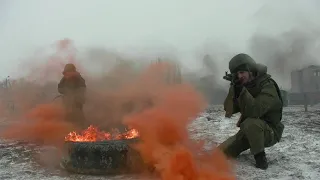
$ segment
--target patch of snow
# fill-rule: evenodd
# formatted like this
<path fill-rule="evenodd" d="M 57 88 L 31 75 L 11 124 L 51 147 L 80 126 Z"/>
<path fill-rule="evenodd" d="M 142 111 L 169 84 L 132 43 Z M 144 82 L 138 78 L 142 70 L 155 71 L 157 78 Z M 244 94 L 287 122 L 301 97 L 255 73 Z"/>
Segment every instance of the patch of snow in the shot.
<path fill-rule="evenodd" d="M 255 168 L 254 164 L 255 162 L 249 150 L 242 153 L 234 162 L 236 175 L 238 180 L 259 179 L 282 180 L 297 180 L 295 179 L 315 180 L 319 179 L 320 175 L 320 111 L 313 107 L 309 107 L 309 112 L 304 112 L 303 106 L 292 106 L 284 109 L 283 116 L 283 121 L 285 128 L 281 141 L 274 146 L 266 149 L 267 156 L 269 163 L 269 167 L 266 171 Z M 0 163 L 0 179 L 33 179 L 38 180 L 43 179 L 53 180 L 76 179 L 91 179 L 93 180 L 106 179 L 106 177 L 75 175 L 70 175 L 59 170 L 49 171 L 39 165 L 34 161 L 33 154 L 42 150 L 34 146 L 28 147 L 24 144 L 4 141 L 0 141 L 0 152 L 1 156 Z M 230 136 L 235 134 L 240 129 L 235 125 L 239 117 L 238 114 L 230 118 L 225 118 L 222 106 L 213 106 L 205 112 L 201 113 L 199 117 L 189 127 L 191 138 L 198 140 L 206 140 L 205 149 L 211 149 L 228 138 Z M 135 176 L 116 176 L 107 178 L 111 180 L 130 179 L 140 179 Z"/>

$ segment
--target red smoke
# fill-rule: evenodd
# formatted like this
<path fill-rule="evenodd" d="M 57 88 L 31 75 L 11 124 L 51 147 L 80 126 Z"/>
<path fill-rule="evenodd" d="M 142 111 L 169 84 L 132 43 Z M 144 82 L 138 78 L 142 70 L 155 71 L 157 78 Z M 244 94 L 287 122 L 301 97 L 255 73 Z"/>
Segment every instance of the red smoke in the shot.
<path fill-rule="evenodd" d="M 87 81 L 87 101 L 85 105 L 85 113 L 88 126 L 92 124 L 103 130 L 120 126 L 127 125 L 138 130 L 140 134 L 141 142 L 134 147 L 139 151 L 146 162 L 155 166 L 156 172 L 160 174 L 163 180 L 203 180 L 226 179 L 235 179 L 225 157 L 219 150 L 215 149 L 211 152 L 204 152 L 201 143 L 197 143 L 190 139 L 187 127 L 206 106 L 205 102 L 199 93 L 190 85 L 186 83 L 173 84 L 174 76 L 168 79 L 168 74 L 175 72 L 171 63 L 154 63 L 135 72 L 131 66 L 116 66 L 109 72 L 98 78 L 89 75 L 76 59 L 72 41 L 66 39 L 59 42 L 56 47 L 57 53 L 46 61 L 39 64 L 28 63 L 30 72 L 24 81 L 16 82 L 13 91 L 17 105 L 18 119 L 11 124 L 1 135 L 5 137 L 26 140 L 59 147 L 64 143 L 64 137 L 69 132 L 77 129 L 77 124 L 63 121 L 64 111 L 58 99 L 53 102 L 52 100 L 57 94 L 57 84 L 61 77 L 64 64 L 74 62 Z"/>
<path fill-rule="evenodd" d="M 147 93 L 153 94 L 154 103 L 153 107 L 142 112 L 131 115 L 125 117 L 124 122 L 139 131 L 142 142 L 135 147 L 142 155 L 146 162 L 155 166 L 156 170 L 161 176 L 163 180 L 174 180 L 178 179 L 195 180 L 201 179 L 205 180 L 222 179 L 235 179 L 231 174 L 231 170 L 224 156 L 220 151 L 216 149 L 212 152 L 203 152 L 201 144 L 195 142 L 190 139 L 187 127 L 204 108 L 205 104 L 200 94 L 196 92 L 194 88 L 187 84 L 168 85 L 165 81 L 161 81 L 161 65 L 154 67 L 150 67 L 142 77 L 145 89 L 150 91 Z M 142 89 L 139 85 L 135 88 Z M 158 78 L 158 82 L 153 80 Z M 150 82 L 146 80 L 150 78 Z"/>

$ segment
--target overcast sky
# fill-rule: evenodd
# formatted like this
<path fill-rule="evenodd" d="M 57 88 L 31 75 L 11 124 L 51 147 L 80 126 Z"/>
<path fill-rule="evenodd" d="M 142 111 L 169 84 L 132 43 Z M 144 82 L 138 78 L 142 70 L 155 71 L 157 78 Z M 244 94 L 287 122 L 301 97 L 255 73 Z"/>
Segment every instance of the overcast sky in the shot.
<path fill-rule="evenodd" d="M 316 23 L 320 17 L 320 0 L 212 0 L 0 0 L 0 78 L 10 74 L 12 69 L 18 64 L 20 60 L 29 55 L 40 47 L 46 46 L 58 40 L 66 37 L 75 41 L 76 45 L 80 47 L 97 46 L 109 47 L 133 53 L 145 48 L 154 49 L 162 47 L 174 48 L 186 63 L 194 64 L 193 53 L 207 43 L 218 41 L 227 45 L 236 53 L 246 50 L 248 40 L 255 32 L 279 33 L 298 25 L 302 22 L 309 21 Z"/>

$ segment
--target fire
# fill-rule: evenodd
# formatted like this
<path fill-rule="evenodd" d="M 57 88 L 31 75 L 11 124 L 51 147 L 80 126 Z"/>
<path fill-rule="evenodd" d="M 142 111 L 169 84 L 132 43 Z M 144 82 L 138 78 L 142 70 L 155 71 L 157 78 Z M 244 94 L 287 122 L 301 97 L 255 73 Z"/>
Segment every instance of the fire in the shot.
<path fill-rule="evenodd" d="M 110 132 L 108 132 L 100 131 L 98 128 L 91 125 L 89 127 L 79 134 L 76 132 L 75 131 L 71 132 L 65 137 L 65 141 L 80 142 L 94 142 L 99 141 L 114 140 L 127 139 L 131 139 L 135 138 L 139 136 L 139 132 L 135 129 L 131 129 L 123 133 L 120 133 L 119 130 L 115 129 Z"/>

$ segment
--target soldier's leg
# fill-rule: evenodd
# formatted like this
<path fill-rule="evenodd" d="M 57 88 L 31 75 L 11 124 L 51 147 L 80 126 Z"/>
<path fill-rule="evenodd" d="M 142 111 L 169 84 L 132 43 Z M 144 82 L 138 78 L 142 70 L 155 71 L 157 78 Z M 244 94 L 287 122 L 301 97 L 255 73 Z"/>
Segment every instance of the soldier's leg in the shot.
<path fill-rule="evenodd" d="M 69 105 L 71 104 L 64 103 L 65 118 L 65 121 L 71 123 L 72 123 L 72 113 L 73 109 L 72 111 L 72 106 Z"/>
<path fill-rule="evenodd" d="M 87 125 L 85 116 L 83 110 L 83 104 L 77 103 L 76 105 L 75 103 L 74 112 L 74 122 L 81 128 L 87 128 L 88 125 Z"/>
<path fill-rule="evenodd" d="M 267 147 L 274 145 L 276 141 L 275 142 L 275 137 L 273 131 L 268 125 L 266 122 L 260 119 L 252 118 L 247 118 L 246 120 L 241 123 L 240 128 L 244 133 L 250 145 L 250 149 L 252 153 L 254 155 L 260 152 L 264 151 L 264 148 Z"/>
<path fill-rule="evenodd" d="M 278 142 L 274 133 L 273 129 L 266 123 L 266 126 L 264 130 L 266 131 L 264 131 L 265 139 L 264 137 L 265 142 L 265 144 L 264 142 L 265 147 L 270 147 L 274 145 Z"/>
<path fill-rule="evenodd" d="M 241 123 L 240 128 L 244 133 L 250 145 L 250 149 L 252 154 L 253 154 L 256 161 L 256 167 L 262 169 L 267 169 L 268 165 L 264 149 L 265 147 L 273 145 L 275 141 L 274 134 L 272 130 L 267 124 L 266 122 L 260 119 L 251 118 L 247 118 Z"/>
<path fill-rule="evenodd" d="M 247 138 L 250 145 L 250 149 L 251 153 L 255 155 L 256 154 L 260 152 L 264 151 L 264 130 L 265 122 L 259 119 L 251 118 L 247 118 L 241 123 L 240 128 L 243 131 Z"/>
<path fill-rule="evenodd" d="M 225 155 L 232 158 L 236 158 L 240 153 L 250 148 L 249 143 L 246 138 L 244 133 L 240 130 L 235 135 L 228 138 L 228 139 L 218 146 L 219 149 L 223 151 Z"/>
<path fill-rule="evenodd" d="M 72 101 L 67 97 L 69 96 L 64 96 L 63 99 L 63 104 L 65 112 L 65 120 L 66 122 L 74 124 L 73 119 L 73 105 Z"/>

